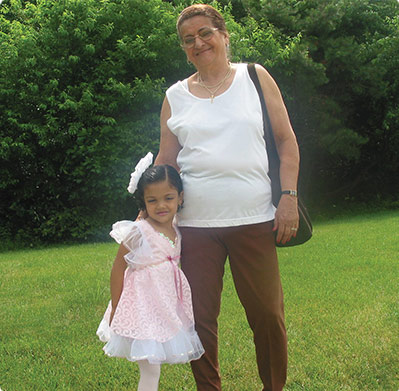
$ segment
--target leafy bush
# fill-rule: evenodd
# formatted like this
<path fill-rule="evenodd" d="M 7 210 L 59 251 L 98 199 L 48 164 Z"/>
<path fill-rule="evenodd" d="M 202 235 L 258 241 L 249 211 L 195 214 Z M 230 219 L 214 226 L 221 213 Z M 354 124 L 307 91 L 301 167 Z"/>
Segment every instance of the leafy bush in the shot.
<path fill-rule="evenodd" d="M 139 158 L 149 150 L 156 151 L 159 125 L 158 115 L 163 97 L 165 67 L 171 76 L 179 67 L 179 58 L 184 59 L 178 46 L 175 31 L 175 17 L 171 6 L 158 0 L 86 1 L 71 0 L 65 1 L 47 0 L 36 4 L 15 2 L 1 7 L 0 106 L 0 130 L 1 220 L 4 224 L 2 234 L 20 240 L 32 240 L 57 241 L 74 238 L 82 239 L 94 235 L 99 228 L 134 211 L 126 191 L 130 171 Z"/>
<path fill-rule="evenodd" d="M 195 71 L 187 63 L 175 30 L 176 17 L 183 7 L 193 3 L 189 0 L 101 0 L 49 0 L 33 1 L 11 0 L 0 5 L 0 208 L 0 239 L 4 242 L 55 242 L 103 237 L 114 220 L 135 217 L 136 205 L 126 191 L 129 175 L 138 159 L 150 150 L 156 154 L 159 138 L 159 112 L 166 87 Z M 396 0 L 377 2 L 366 0 L 269 0 L 265 1 L 243 0 L 207 1 L 221 10 L 225 18 L 230 34 L 232 61 L 260 62 L 270 71 L 282 90 L 301 149 L 300 189 L 313 204 L 328 205 L 346 200 L 375 203 L 389 198 L 393 206 L 398 202 L 399 182 L 395 179 L 399 170 L 399 88 L 398 83 L 399 5 Z"/>
<path fill-rule="evenodd" d="M 288 57 L 286 64 L 271 64 L 271 69 L 286 96 L 286 101 L 301 148 L 301 185 L 308 197 L 318 204 L 344 201 L 348 197 L 367 202 L 376 202 L 381 197 L 386 197 L 399 192 L 399 182 L 394 179 L 399 169 L 398 141 L 399 137 L 398 55 L 397 51 L 399 35 L 398 25 L 399 3 L 395 0 L 376 2 L 365 0 L 304 0 L 299 2 L 294 0 L 271 0 L 265 1 L 243 0 L 247 10 L 256 20 L 262 32 L 271 26 L 280 33 L 282 40 L 290 41 L 301 35 L 301 40 L 298 46 L 308 56 Z M 259 61 L 269 62 L 266 50 Z"/>

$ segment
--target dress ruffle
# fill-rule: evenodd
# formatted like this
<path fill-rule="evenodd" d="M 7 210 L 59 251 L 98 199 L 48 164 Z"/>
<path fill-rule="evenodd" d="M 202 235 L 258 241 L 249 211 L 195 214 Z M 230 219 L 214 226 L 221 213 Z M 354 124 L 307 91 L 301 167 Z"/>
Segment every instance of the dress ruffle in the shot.
<path fill-rule="evenodd" d="M 181 236 L 175 226 L 177 239 L 174 245 L 153 228 L 147 220 L 142 220 L 135 222 L 125 220 L 114 224 L 111 235 L 118 243 L 122 243 L 128 251 L 124 258 L 128 266 L 124 274 L 123 289 L 110 327 L 109 323 L 112 305 L 109 303 L 97 331 L 100 340 L 106 343 L 103 349 L 108 356 L 125 358 L 131 361 L 147 360 L 152 364 L 173 363 L 185 363 L 199 358 L 205 351 L 195 330 L 190 288 L 187 280 L 179 266 L 179 262 L 181 246 Z"/>
<path fill-rule="evenodd" d="M 129 236 L 136 225 L 135 222 L 128 220 L 123 220 L 117 222 L 113 224 L 112 229 L 110 233 L 110 236 L 119 244 Z"/>
<path fill-rule="evenodd" d="M 181 329 L 172 339 L 164 342 L 159 342 L 155 340 L 140 340 L 121 336 L 114 333 L 109 326 L 107 321 L 104 318 L 101 322 L 97 331 L 97 335 L 102 342 L 107 342 L 103 349 L 108 356 L 113 357 L 125 358 L 130 361 L 148 360 L 150 364 L 162 364 L 167 363 L 172 364 L 185 363 L 200 358 L 204 350 L 197 334 L 193 326 L 186 330 Z"/>

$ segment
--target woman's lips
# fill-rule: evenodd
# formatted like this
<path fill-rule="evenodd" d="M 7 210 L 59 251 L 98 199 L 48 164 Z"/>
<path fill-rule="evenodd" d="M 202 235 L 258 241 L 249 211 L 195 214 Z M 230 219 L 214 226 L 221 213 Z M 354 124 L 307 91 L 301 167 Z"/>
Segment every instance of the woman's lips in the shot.
<path fill-rule="evenodd" d="M 196 52 L 196 56 L 198 56 L 210 50 L 210 48 L 203 50 L 197 53 Z"/>

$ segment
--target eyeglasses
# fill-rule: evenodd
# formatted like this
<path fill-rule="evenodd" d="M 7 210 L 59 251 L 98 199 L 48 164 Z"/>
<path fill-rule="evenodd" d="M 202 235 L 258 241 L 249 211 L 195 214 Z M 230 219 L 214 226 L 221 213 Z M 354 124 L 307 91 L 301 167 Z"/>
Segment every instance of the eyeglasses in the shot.
<path fill-rule="evenodd" d="M 210 40 L 214 35 L 214 32 L 218 30 L 217 28 L 203 28 L 197 35 L 184 37 L 182 40 L 182 46 L 187 49 L 192 48 L 195 44 L 197 36 L 200 39 L 205 42 Z"/>

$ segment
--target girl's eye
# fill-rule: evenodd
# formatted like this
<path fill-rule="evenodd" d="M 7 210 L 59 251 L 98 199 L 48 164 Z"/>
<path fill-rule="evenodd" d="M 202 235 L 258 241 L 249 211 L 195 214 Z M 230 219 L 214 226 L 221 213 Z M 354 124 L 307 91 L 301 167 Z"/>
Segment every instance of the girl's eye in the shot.
<path fill-rule="evenodd" d="M 147 200 L 147 203 L 153 203 L 156 201 L 152 199 L 151 200 Z"/>

